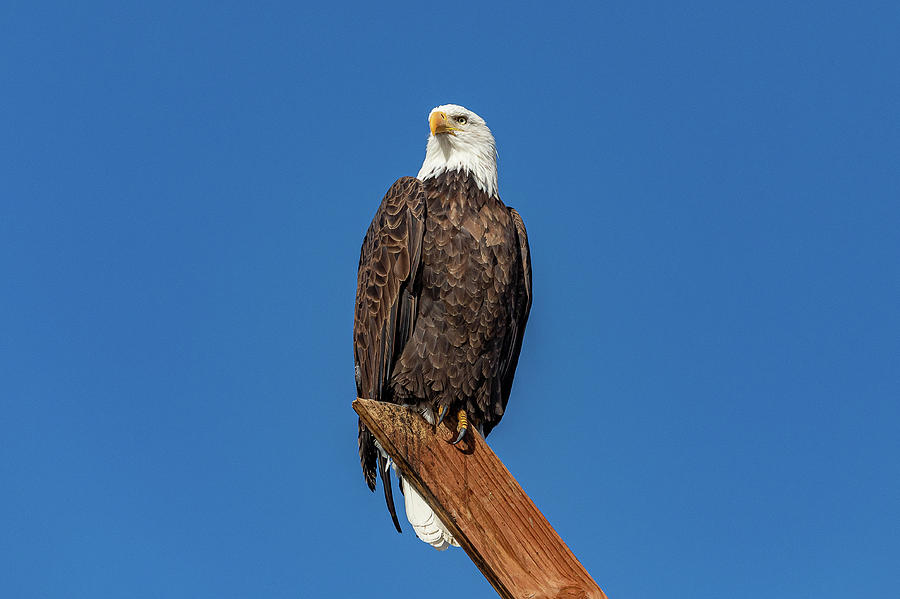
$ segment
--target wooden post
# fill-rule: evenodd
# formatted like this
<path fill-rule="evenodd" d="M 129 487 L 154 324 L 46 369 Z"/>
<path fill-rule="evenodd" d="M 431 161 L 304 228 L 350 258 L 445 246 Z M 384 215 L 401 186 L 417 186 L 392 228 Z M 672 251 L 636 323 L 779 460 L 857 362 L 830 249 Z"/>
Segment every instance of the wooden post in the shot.
<path fill-rule="evenodd" d="M 449 443 L 455 435 L 455 424 L 451 414 L 435 432 L 419 414 L 397 405 L 358 398 L 352 405 L 365 424 L 391 457 L 406 480 L 419 491 L 501 597 L 508 599 L 606 599 L 605 595 L 480 435 L 472 430 L 458 446 Z"/>

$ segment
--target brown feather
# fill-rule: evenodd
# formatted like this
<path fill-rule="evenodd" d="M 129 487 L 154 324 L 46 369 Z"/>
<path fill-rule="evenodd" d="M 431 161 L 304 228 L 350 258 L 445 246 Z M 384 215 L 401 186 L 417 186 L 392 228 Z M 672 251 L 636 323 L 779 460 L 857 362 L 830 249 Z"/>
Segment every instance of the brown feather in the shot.
<path fill-rule="evenodd" d="M 385 387 L 397 354 L 407 341 L 416 317 L 416 301 L 411 299 L 410 291 L 415 285 L 414 277 L 419 270 L 424 222 L 425 198 L 422 183 L 414 178 L 406 177 L 398 180 L 387 192 L 367 232 L 361 248 L 354 325 L 354 351 L 358 397 L 385 400 Z M 374 491 L 379 458 L 374 438 L 360 421 L 358 439 L 360 460 L 367 485 Z M 382 472 L 386 501 L 396 526 L 396 521 L 388 473 Z"/>
<path fill-rule="evenodd" d="M 410 178 L 401 179 L 387 192 L 365 238 L 361 252 L 354 333 L 358 396 L 399 403 L 449 406 L 450 410 L 466 409 L 471 420 L 488 434 L 501 418 L 507 405 L 531 303 L 531 267 L 527 237 L 521 217 L 497 198 L 480 190 L 471 176 L 454 170 L 423 182 Z M 367 483 L 374 489 L 377 451 L 370 433 L 360 424 L 360 457 Z"/>

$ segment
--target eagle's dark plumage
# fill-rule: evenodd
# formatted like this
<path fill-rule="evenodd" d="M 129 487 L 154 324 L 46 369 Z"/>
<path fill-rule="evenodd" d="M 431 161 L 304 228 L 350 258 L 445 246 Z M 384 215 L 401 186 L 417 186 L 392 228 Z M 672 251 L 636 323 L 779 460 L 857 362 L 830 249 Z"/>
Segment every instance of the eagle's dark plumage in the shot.
<path fill-rule="evenodd" d="M 514 209 L 506 207 L 472 169 L 448 169 L 422 179 L 402 177 L 388 190 L 367 232 L 361 250 L 355 311 L 354 344 L 358 397 L 411 405 L 437 412 L 442 405 L 452 411 L 465 410 L 471 422 L 487 435 L 501 419 L 508 401 L 531 303 L 531 268 L 527 237 L 522 219 Z M 374 490 L 379 470 L 395 526 L 400 529 L 393 507 L 386 458 L 380 453 L 370 432 L 359 422 L 359 454 L 367 485 Z M 478 116 L 466 111 L 470 121 Z"/>

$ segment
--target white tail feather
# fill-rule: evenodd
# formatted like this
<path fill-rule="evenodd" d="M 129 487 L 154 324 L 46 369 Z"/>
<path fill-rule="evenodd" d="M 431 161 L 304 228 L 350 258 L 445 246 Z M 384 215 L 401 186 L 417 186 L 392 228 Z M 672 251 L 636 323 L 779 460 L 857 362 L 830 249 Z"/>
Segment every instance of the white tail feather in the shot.
<path fill-rule="evenodd" d="M 437 516 L 425 500 L 412 485 L 409 485 L 405 479 L 400 478 L 405 501 L 406 515 L 416 534 L 422 540 L 441 552 L 451 546 L 459 547 L 459 545 L 450 533 L 445 525 Z"/>

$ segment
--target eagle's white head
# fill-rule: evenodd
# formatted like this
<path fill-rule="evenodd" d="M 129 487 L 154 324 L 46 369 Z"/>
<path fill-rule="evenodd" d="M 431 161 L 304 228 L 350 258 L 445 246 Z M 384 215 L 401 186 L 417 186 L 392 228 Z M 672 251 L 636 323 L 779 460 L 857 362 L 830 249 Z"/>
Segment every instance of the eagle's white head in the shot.
<path fill-rule="evenodd" d="M 473 112 L 461 106 L 449 104 L 435 107 L 429 115 L 430 134 L 428 140 L 425 159 L 417 177 L 421 180 L 432 178 L 446 171 L 461 170 L 472 174 L 479 188 L 490 196 L 497 196 L 498 188 L 496 153 L 495 141 L 491 132 L 482 118 Z"/>

